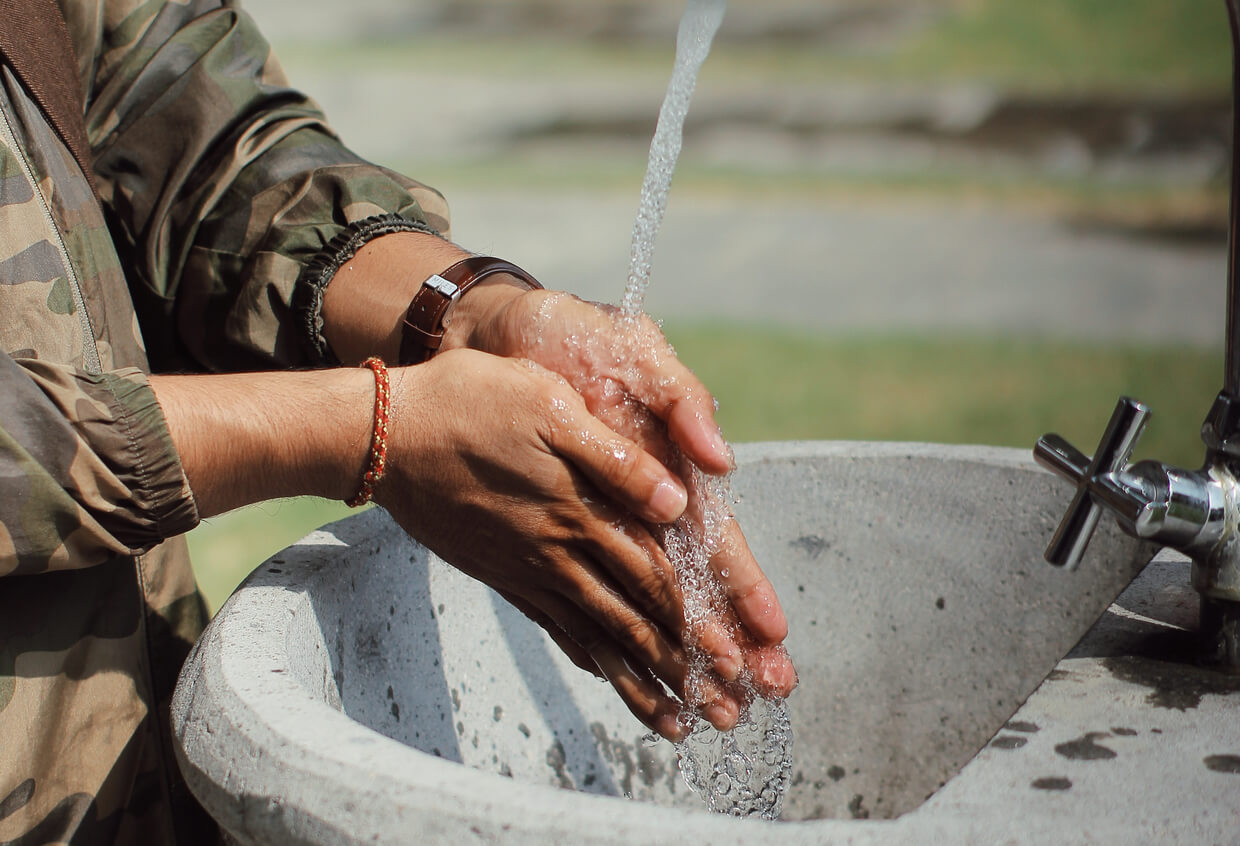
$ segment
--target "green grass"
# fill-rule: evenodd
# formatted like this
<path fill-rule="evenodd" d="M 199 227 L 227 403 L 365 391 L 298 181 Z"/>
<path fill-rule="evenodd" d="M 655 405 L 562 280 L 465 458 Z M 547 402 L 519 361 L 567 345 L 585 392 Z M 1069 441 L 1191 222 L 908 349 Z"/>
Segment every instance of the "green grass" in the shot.
<path fill-rule="evenodd" d="M 1154 413 L 1138 454 L 1191 466 L 1201 464 L 1200 425 L 1221 384 L 1221 352 L 1174 348 L 1112 348 L 1062 342 L 983 339 L 937 339 L 894 336 L 821 337 L 750 328 L 670 327 L 666 333 L 680 356 L 716 395 L 724 433 L 732 441 L 816 439 L 905 440 L 1031 447 L 1039 435 L 1054 430 L 1073 441 L 1084 451 L 1092 453 L 1119 395 L 1128 393 L 1152 406 Z"/>
<path fill-rule="evenodd" d="M 887 72 L 912 76 L 925 72 L 940 78 L 983 78 L 1028 90 L 1195 91 L 1227 91 L 1231 57 L 1224 0 L 1041 0 L 1027 3 L 1010 0 L 978 0 L 960 4 L 961 8 L 889 58 Z"/>
<path fill-rule="evenodd" d="M 1200 424 L 1221 382 L 1221 352 L 1170 348 L 1107 348 L 1069 343 L 980 339 L 928 339 L 893 336 L 825 337 L 750 327 L 710 326 L 670 326 L 666 332 L 679 354 L 713 391 L 720 402 L 719 419 L 728 438 L 734 442 L 805 439 L 910 440 L 1030 447 L 1040 434 L 1055 430 L 1091 454 L 1119 394 L 1130 394 L 1150 404 L 1155 411 L 1137 457 L 1154 457 L 1193 468 L 1201 463 Z M 262 560 L 322 524 L 351 513 L 344 505 L 307 498 L 254 506 L 207 522 L 189 535 L 197 575 L 214 612 L 239 581 Z"/>
<path fill-rule="evenodd" d="M 956 0 L 932 23 L 894 42 L 871 49 L 844 41 L 827 44 L 784 39 L 755 39 L 738 43 L 720 40 L 703 69 L 703 84 L 761 80 L 810 84 L 843 78 L 930 83 L 961 80 L 986 80 L 1015 90 L 1054 92 L 1226 92 L 1229 81 L 1230 53 L 1224 0 Z M 346 42 L 325 44 L 276 41 L 279 53 L 289 65 L 312 61 L 316 67 L 348 70 L 400 68 L 436 72 L 455 67 L 458 73 L 557 77 L 614 76 L 667 78 L 674 48 L 674 31 L 669 28 L 665 38 L 633 41 L 598 41 L 549 31 L 539 34 L 450 36 L 435 32 L 419 37 L 402 34 L 388 41 L 373 38 L 363 46 Z"/>

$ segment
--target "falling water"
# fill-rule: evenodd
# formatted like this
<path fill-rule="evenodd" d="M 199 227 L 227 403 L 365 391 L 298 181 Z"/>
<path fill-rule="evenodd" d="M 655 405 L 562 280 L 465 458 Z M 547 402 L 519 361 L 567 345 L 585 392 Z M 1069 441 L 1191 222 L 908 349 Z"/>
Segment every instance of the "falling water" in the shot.
<path fill-rule="evenodd" d="M 688 704 L 683 717 L 693 727 L 689 738 L 677 744 L 677 757 L 686 784 L 703 796 L 710 810 L 740 816 L 778 819 L 790 775 L 792 735 L 786 703 L 780 699 L 768 700 L 758 695 L 752 677 L 745 675 L 730 688 L 743 705 L 739 722 L 733 730 L 719 733 Z M 673 172 L 681 148 L 683 125 L 700 68 L 723 16 L 727 0 L 689 0 L 678 31 L 675 65 L 653 138 L 632 239 L 630 272 L 621 308 L 623 318 L 633 322 L 641 313 L 650 275 L 654 243 L 664 214 Z M 711 658 L 698 644 L 702 628 L 709 619 L 721 619 L 728 603 L 723 588 L 709 565 L 731 516 L 727 479 L 712 479 L 693 467 L 689 486 L 702 506 L 699 524 L 685 516 L 663 531 L 663 544 L 676 571 L 685 606 L 689 664 L 686 699 L 693 702 L 710 675 Z"/>
<path fill-rule="evenodd" d="M 665 211 L 673 173 L 682 145 L 683 126 L 700 68 L 707 55 L 726 8 L 726 0 L 689 0 L 678 30 L 675 63 L 650 147 L 648 164 L 641 191 L 639 210 L 633 228 L 629 275 L 621 307 L 623 315 L 631 318 L 641 313 L 650 276 L 653 248 Z"/>

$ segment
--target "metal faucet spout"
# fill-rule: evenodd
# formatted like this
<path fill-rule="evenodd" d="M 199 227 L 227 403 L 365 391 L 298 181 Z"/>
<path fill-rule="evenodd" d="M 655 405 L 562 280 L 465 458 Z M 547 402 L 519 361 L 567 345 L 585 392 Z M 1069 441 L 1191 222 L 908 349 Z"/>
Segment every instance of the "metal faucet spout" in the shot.
<path fill-rule="evenodd" d="M 1121 517 L 1121 525 L 1133 535 L 1158 542 L 1190 554 L 1204 554 L 1212 550 L 1223 537 L 1226 526 L 1226 503 L 1225 484 L 1234 485 L 1234 481 L 1219 471 L 1186 471 L 1154 461 L 1142 461 L 1103 479 L 1100 485 L 1112 499 L 1105 500 Z"/>
<path fill-rule="evenodd" d="M 1207 651 L 1219 664 L 1240 668 L 1240 403 L 1240 293 L 1237 289 L 1240 203 L 1240 0 L 1226 0 L 1232 43 L 1232 161 L 1228 245 L 1226 345 L 1223 386 L 1203 424 L 1201 434 L 1207 452 L 1203 469 L 1191 472 L 1153 461 L 1125 464 L 1150 410 L 1134 400 L 1122 397 L 1092 460 L 1057 435 L 1045 435 L 1033 450 L 1038 462 L 1077 485 L 1076 494 L 1045 554 L 1050 563 L 1074 568 L 1078 563 L 1103 507 L 1112 512 L 1125 532 L 1180 550 L 1193 559 L 1193 585 L 1202 596 L 1201 635 Z"/>

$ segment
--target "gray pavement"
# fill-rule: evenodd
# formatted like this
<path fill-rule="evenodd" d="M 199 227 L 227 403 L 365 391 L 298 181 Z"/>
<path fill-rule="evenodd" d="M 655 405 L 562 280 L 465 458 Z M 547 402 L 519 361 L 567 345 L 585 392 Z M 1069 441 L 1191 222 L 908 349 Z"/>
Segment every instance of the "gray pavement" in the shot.
<path fill-rule="evenodd" d="M 847 201 L 741 207 L 713 198 L 678 196 L 675 187 L 656 250 L 647 310 L 659 320 L 721 319 L 833 332 L 903 330 L 931 333 L 1013 334 L 1097 340 L 1221 346 L 1224 330 L 1226 259 L 1222 244 L 1185 244 L 1085 231 L 1047 214 L 936 202 Z M 524 264 L 547 283 L 593 299 L 618 302 L 626 279 L 630 232 L 637 205 L 636 190 L 631 198 L 585 193 L 545 195 L 466 191 L 451 195 L 456 240 L 475 250 L 496 252 Z"/>

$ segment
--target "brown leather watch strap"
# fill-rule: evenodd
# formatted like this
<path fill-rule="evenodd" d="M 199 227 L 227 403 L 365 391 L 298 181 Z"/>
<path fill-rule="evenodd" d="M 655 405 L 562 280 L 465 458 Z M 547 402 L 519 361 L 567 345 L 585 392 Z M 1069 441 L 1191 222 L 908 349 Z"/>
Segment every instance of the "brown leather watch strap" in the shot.
<path fill-rule="evenodd" d="M 412 300 L 404 318 L 399 360 L 400 365 L 418 364 L 430 359 L 442 344 L 449 310 L 466 291 L 486 277 L 501 273 L 513 276 L 533 289 L 542 288 L 541 284 L 523 269 L 505 260 L 488 256 L 474 256 L 458 262 L 425 280 Z"/>

